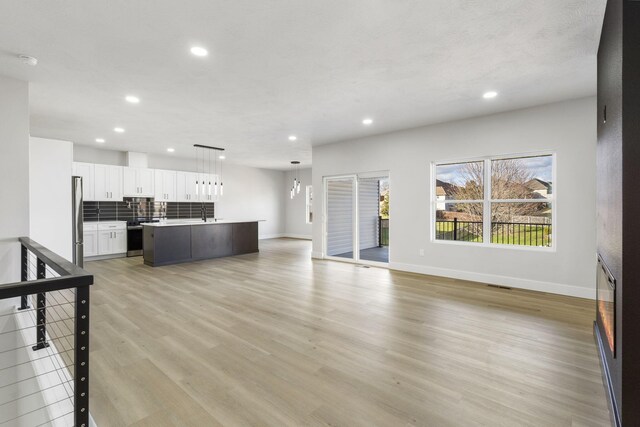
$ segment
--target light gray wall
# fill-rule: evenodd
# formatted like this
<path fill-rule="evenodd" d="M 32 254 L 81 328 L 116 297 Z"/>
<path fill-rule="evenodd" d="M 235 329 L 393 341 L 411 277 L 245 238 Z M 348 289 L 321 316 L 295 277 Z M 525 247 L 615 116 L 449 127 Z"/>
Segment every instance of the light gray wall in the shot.
<path fill-rule="evenodd" d="M 31 137 L 30 142 L 30 178 L 29 182 L 30 192 L 30 232 L 33 239 L 70 261 L 72 257 L 72 223 L 71 184 L 73 149 L 73 144 L 68 141 L 64 141 Z"/>
<path fill-rule="evenodd" d="M 0 283 L 20 281 L 20 247 L 17 241 L 18 236 L 29 236 L 29 92 L 28 83 L 0 76 Z"/>
<path fill-rule="evenodd" d="M 216 204 L 216 217 L 232 219 L 265 219 L 259 226 L 260 238 L 280 237 L 284 234 L 285 226 L 285 193 L 281 190 L 284 186 L 284 172 L 274 170 L 254 168 L 236 165 L 225 161 L 223 167 L 224 196 Z M 126 152 L 100 149 L 78 145 L 74 145 L 74 161 L 126 166 Z M 196 164 L 194 159 L 181 158 L 172 156 L 148 155 L 148 168 L 187 171 L 196 171 Z"/>
<path fill-rule="evenodd" d="M 300 170 L 298 175 L 301 181 L 301 188 L 300 193 L 296 195 L 292 200 L 290 197 L 289 192 L 293 184 L 294 175 L 294 171 L 287 171 L 282 192 L 285 196 L 285 236 L 306 239 L 311 239 L 312 235 L 312 225 L 306 223 L 306 186 L 312 184 L 312 170 L 308 168 Z"/>
<path fill-rule="evenodd" d="M 313 256 L 323 257 L 323 177 L 348 173 L 390 170 L 390 244 L 391 268 L 590 298 L 595 298 L 595 187 L 596 99 L 591 97 L 483 117 L 407 130 L 313 148 L 313 183 L 315 190 L 316 220 L 313 225 Z M 430 168 L 432 162 L 485 156 L 543 151 L 555 151 L 557 161 L 555 217 L 556 239 L 554 251 L 537 251 L 499 247 L 486 247 L 432 242 L 430 234 Z M 424 257 L 418 253 L 424 248 Z"/>

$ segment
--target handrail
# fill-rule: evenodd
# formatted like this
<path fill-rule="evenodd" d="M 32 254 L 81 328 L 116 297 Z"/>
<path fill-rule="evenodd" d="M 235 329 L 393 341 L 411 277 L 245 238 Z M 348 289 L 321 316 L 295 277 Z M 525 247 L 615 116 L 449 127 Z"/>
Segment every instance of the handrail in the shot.
<path fill-rule="evenodd" d="M 41 279 L 33 280 L 25 282 L 17 282 L 2 284 L 0 286 L 0 300 L 3 299 L 39 293 L 47 292 L 92 285 L 94 281 L 93 275 L 86 273 L 86 274 L 74 276 L 65 276 Z"/>
<path fill-rule="evenodd" d="M 39 258 L 52 268 L 54 271 L 62 276 L 69 275 L 84 275 L 88 274 L 86 271 L 72 263 L 28 237 L 20 237 L 18 240 Z"/>
<path fill-rule="evenodd" d="M 49 292 L 65 289 L 92 285 L 94 281 L 93 275 L 87 272 L 83 269 L 70 262 L 28 237 L 20 237 L 18 241 L 54 271 L 60 275 L 60 277 L 48 278 L 40 278 L 36 280 L 15 282 L 10 283 L 0 284 L 0 299 L 12 298 L 30 294 Z"/>
<path fill-rule="evenodd" d="M 53 395 L 50 387 L 40 389 L 45 405 L 41 409 L 69 402 L 73 403 L 73 410 L 62 415 L 54 415 L 50 411 L 47 416 L 54 417 L 50 422 L 63 416 L 70 426 L 72 421 L 66 417 L 73 417 L 73 425 L 80 427 L 89 427 L 89 376 L 90 288 L 94 281 L 94 276 L 28 237 L 20 237 L 18 240 L 21 246 L 21 282 L 0 284 L 0 300 L 9 298 L 20 297 L 21 305 L 2 316 L 15 316 L 15 323 L 27 322 L 3 333 L 19 334 L 28 344 L 13 348 L 10 340 L 1 341 L 0 354 L 12 351 L 28 351 L 29 346 L 33 352 L 41 352 L 35 358 L 29 357 L 29 361 L 47 360 L 56 368 L 57 378 L 51 380 L 64 389 L 59 392 L 66 394 L 64 398 L 58 400 L 58 390 L 54 401 L 48 401 Z M 5 393 L 1 391 L 8 387 L 12 387 L 14 383 L 0 385 L 0 396 L 11 396 L 12 389 Z M 39 376 L 48 375 L 51 371 L 43 372 L 35 363 L 34 368 L 36 382 Z M 35 411 L 23 413 L 18 412 L 16 417 L 1 422 L 14 421 Z M 70 334 L 60 329 L 62 325 L 74 331 Z M 19 400 L 20 398 L 4 402 L 0 400 L 0 406 Z M 16 368 L 27 361 L 9 367 Z M 47 277 L 47 272 L 58 277 Z M 66 323 L 71 320 L 71 327 Z"/>

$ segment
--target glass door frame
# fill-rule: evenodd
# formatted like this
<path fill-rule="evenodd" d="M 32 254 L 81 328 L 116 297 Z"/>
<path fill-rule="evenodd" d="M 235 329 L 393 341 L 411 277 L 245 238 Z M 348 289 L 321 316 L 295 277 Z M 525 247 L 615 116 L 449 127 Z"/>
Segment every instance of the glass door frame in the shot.
<path fill-rule="evenodd" d="M 390 175 L 389 171 L 379 171 L 373 172 L 348 174 L 323 177 L 323 193 L 324 197 L 323 216 L 323 239 L 322 239 L 324 258 L 329 260 L 387 268 L 390 266 L 390 257 L 388 262 L 383 262 L 366 260 L 360 259 L 360 241 L 359 200 L 359 179 L 385 177 L 389 180 L 389 189 L 391 184 Z M 347 179 L 353 179 L 352 190 L 352 238 L 353 258 L 347 258 L 328 255 L 328 222 L 329 218 L 328 213 L 329 206 L 328 193 L 328 187 L 329 181 L 336 180 L 344 180 Z M 389 254 L 391 252 L 389 246 Z"/>

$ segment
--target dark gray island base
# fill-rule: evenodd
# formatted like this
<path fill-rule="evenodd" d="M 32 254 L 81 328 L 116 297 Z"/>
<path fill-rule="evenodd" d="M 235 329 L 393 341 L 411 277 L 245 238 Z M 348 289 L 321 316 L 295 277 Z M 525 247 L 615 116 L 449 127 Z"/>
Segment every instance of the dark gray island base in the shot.
<path fill-rule="evenodd" d="M 207 259 L 258 252 L 258 221 L 252 222 L 218 222 L 196 223 L 166 224 L 143 224 L 143 255 L 145 264 L 154 267 Z"/>

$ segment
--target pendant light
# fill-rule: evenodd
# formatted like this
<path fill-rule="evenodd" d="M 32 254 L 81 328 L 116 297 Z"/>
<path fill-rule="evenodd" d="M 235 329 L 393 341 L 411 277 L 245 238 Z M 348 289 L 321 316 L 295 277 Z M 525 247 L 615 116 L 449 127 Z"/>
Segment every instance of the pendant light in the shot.
<path fill-rule="evenodd" d="M 217 157 L 220 163 L 219 166 L 220 185 L 220 196 L 223 196 L 224 192 L 223 180 L 222 175 L 222 160 L 220 157 L 220 155 L 217 155 Z"/>
<path fill-rule="evenodd" d="M 299 166 L 300 162 L 298 161 L 290 161 L 293 166 L 294 175 L 293 184 L 290 191 L 290 198 L 293 199 L 297 193 L 298 194 L 299 194 L 301 185 L 301 182 L 299 178 Z"/>
<path fill-rule="evenodd" d="M 222 165 L 221 160 L 218 168 L 218 162 L 222 152 L 226 150 L 223 148 L 194 144 L 196 152 L 196 171 L 197 175 L 196 182 L 196 197 L 201 195 L 202 199 L 213 200 L 217 199 L 218 195 L 223 196 L 222 170 Z M 200 164 L 200 157 L 199 150 L 202 154 L 202 161 Z M 211 159 L 212 150 L 214 158 L 212 163 Z M 207 150 L 206 155 L 207 159 L 205 160 L 205 150 Z M 207 162 L 205 167 L 205 161 Z"/>

